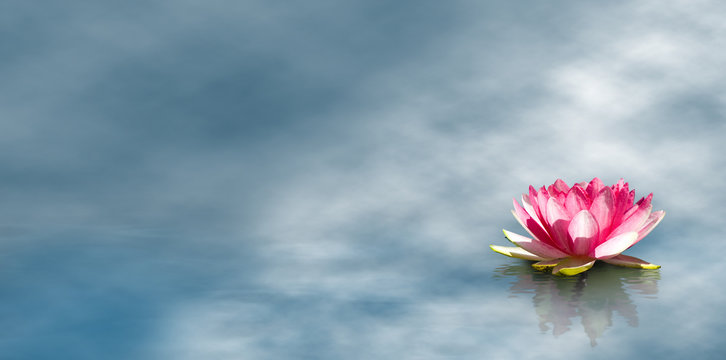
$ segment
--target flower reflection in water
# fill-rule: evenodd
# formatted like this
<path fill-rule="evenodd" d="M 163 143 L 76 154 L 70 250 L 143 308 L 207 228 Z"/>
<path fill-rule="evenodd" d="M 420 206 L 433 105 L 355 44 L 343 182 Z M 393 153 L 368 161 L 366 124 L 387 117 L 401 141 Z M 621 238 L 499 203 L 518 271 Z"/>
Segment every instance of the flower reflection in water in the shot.
<path fill-rule="evenodd" d="M 549 274 L 534 271 L 529 264 L 523 262 L 499 266 L 495 271 L 495 277 L 508 278 L 512 276 L 515 280 L 510 288 L 512 296 L 533 294 L 532 300 L 541 330 L 548 333 L 550 329 L 555 337 L 570 330 L 574 322 L 579 317 L 592 346 L 597 345 L 596 341 L 612 324 L 613 313 L 616 312 L 625 319 L 629 326 L 638 327 L 637 307 L 631 299 L 631 295 L 641 296 L 647 298 L 655 298 L 658 292 L 657 283 L 660 278 L 659 270 L 637 270 L 613 266 L 608 264 L 598 264 L 591 270 L 576 277 L 554 277 Z"/>

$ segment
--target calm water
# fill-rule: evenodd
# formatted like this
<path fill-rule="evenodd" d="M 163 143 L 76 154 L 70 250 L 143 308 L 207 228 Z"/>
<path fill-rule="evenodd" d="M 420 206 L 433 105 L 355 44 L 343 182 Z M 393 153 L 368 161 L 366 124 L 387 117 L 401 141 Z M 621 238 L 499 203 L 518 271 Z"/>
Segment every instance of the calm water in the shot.
<path fill-rule="evenodd" d="M 529 262 L 501 257 L 489 252 L 484 242 L 469 254 L 454 255 L 416 248 L 416 239 L 404 239 L 382 231 L 363 234 L 357 239 L 335 239 L 351 248 L 349 252 L 293 242 L 276 245 L 219 233 L 194 236 L 162 229 L 75 227 L 36 229 L 4 226 L 0 283 L 3 327 L 1 345 L 6 358 L 88 358 L 289 359 L 388 358 L 392 359 L 447 358 L 556 358 L 566 353 L 600 358 L 646 356 L 677 358 L 698 353 L 698 357 L 715 358 L 724 350 L 717 336 L 724 328 L 720 307 L 724 297 L 718 274 L 722 266 L 710 267 L 702 262 L 708 257 L 685 256 L 676 262 L 670 239 L 661 228 L 647 239 L 668 250 L 651 251 L 648 258 L 663 264 L 661 270 L 635 270 L 600 264 L 578 277 L 560 278 L 531 270 Z"/>
<path fill-rule="evenodd" d="M 723 2 L 625 2 L 562 4 L 526 1 L 335 1 L 273 2 L 260 0 L 47 2 L 8 0 L 0 5 L 0 359 L 626 359 L 721 359 L 725 353 L 726 247 L 724 240 L 726 154 L 726 50 Z M 491 252 L 489 244 L 506 245 L 501 229 L 522 232 L 510 214 L 511 200 L 532 185 L 587 181 L 596 176 L 611 184 L 623 176 L 641 196 L 654 192 L 653 206 L 668 213 L 654 232 L 626 253 L 662 265 L 660 270 L 621 269 L 602 264 L 577 277 L 561 278 L 533 271 L 528 263 Z"/>

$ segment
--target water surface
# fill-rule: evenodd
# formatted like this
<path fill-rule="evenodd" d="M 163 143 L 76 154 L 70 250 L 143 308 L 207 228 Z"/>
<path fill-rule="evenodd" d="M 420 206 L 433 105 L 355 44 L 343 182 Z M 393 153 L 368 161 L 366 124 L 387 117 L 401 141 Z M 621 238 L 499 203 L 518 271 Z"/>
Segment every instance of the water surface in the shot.
<path fill-rule="evenodd" d="M 403 359 L 722 358 L 726 294 L 723 277 L 724 164 L 726 64 L 722 3 L 632 2 L 565 4 L 415 1 L 309 1 L 293 4 L 251 0 L 88 2 L 76 0 L 53 4 L 10 0 L 0 4 L 0 264 L 0 359 Z M 602 264 L 579 276 L 564 279 L 532 270 L 528 263 L 491 252 L 489 244 L 507 245 L 500 229 L 522 232 L 510 215 L 511 201 L 530 186 L 587 181 L 596 176 L 611 184 L 623 176 L 641 197 L 654 192 L 654 209 L 668 212 L 660 226 L 626 253 L 662 265 L 660 270 L 623 269 Z"/>

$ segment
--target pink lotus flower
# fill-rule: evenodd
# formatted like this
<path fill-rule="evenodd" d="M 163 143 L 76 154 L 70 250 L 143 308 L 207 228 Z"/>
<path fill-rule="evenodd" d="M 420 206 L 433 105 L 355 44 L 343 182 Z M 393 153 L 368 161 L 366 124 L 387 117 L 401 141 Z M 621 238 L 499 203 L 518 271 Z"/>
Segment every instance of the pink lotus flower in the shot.
<path fill-rule="evenodd" d="M 648 234 L 665 216 L 664 210 L 652 212 L 652 193 L 634 203 L 635 192 L 630 190 L 622 178 L 615 185 L 605 186 L 600 179 L 594 178 L 589 184 L 585 182 L 575 184 L 570 188 L 563 180 L 559 179 L 547 188 L 543 186 L 538 192 L 530 185 L 529 194 L 522 194 L 522 206 L 514 200 L 514 216 L 533 238 L 529 238 L 504 230 L 505 236 L 518 247 L 490 246 L 494 251 L 511 257 L 539 261 L 532 265 L 536 270 L 552 270 L 552 274 L 565 275 L 573 275 L 586 271 L 592 267 L 597 259 L 616 265 L 647 269 L 656 269 L 661 267 L 637 258 L 621 254 Z"/>

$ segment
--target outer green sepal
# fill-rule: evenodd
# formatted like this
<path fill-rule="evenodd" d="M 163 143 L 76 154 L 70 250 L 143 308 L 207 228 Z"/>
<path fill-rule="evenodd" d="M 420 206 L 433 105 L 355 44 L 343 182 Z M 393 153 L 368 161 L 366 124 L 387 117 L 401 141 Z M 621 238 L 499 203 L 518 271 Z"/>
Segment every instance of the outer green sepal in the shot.
<path fill-rule="evenodd" d="M 596 259 L 584 258 L 568 258 L 563 261 L 557 264 L 554 268 L 552 272 L 556 275 L 569 276 L 576 275 L 585 271 L 589 270 L 595 263 Z"/>
<path fill-rule="evenodd" d="M 658 269 L 662 266 L 653 264 L 638 258 L 631 256 L 621 254 L 612 258 L 604 260 L 603 261 L 614 265 L 634 268 L 647 269 Z"/>
<path fill-rule="evenodd" d="M 546 271 L 551 269 L 555 267 L 558 263 L 563 261 L 565 259 L 554 259 L 550 260 L 546 260 L 542 261 L 532 264 L 533 268 L 539 271 Z"/>
<path fill-rule="evenodd" d="M 507 256 L 512 257 L 528 260 L 541 261 L 545 259 L 529 252 L 521 248 L 517 247 L 507 247 L 494 245 L 490 245 L 491 249 L 496 252 Z"/>

